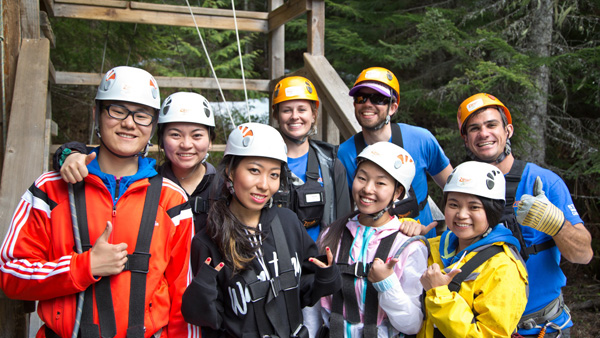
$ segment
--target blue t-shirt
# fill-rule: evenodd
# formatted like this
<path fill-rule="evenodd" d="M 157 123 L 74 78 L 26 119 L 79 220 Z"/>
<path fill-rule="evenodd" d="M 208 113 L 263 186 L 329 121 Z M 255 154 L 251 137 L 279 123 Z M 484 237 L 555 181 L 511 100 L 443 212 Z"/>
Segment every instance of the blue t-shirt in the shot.
<path fill-rule="evenodd" d="M 566 278 L 559 265 L 562 256 L 557 246 L 551 248 L 530 256 L 526 264 L 529 276 L 529 296 L 524 315 L 538 311 L 560 295 L 562 287 L 566 285 Z M 523 194 L 532 195 L 536 177 L 540 177 L 543 184 L 543 189 L 547 198 L 564 213 L 565 219 L 572 224 L 583 223 L 574 205 L 568 189 L 563 180 L 556 174 L 548 169 L 542 168 L 532 163 L 527 163 L 522 174 L 516 193 L 515 204 L 515 209 Z M 527 226 L 521 226 L 522 233 L 527 247 L 545 242 L 551 239 L 551 236 Z M 565 328 L 573 325 L 565 312 L 553 322 L 560 326 L 569 321 Z M 531 335 L 539 333 L 540 329 L 518 330 L 520 335 Z M 557 331 L 548 327 L 547 332 Z"/>
<path fill-rule="evenodd" d="M 293 158 L 289 157 L 287 159 L 289 168 L 295 176 L 302 180 L 302 182 L 306 182 L 306 174 L 308 162 L 308 151 L 307 153 L 297 158 Z M 316 225 L 306 229 L 311 238 L 316 241 L 319 235 L 320 231 L 320 224 Z M 323 181 L 321 171 L 319 167 L 319 175 L 318 182 L 323 187 Z"/>
<path fill-rule="evenodd" d="M 428 194 L 427 173 L 434 177 L 450 164 L 450 162 L 443 150 L 433 135 L 426 129 L 420 127 L 399 123 L 402 135 L 403 147 L 413 158 L 416 168 L 416 172 L 412 184 L 419 203 L 425 200 Z M 354 177 L 357 166 L 356 161 L 357 154 L 354 142 L 354 135 L 339 146 L 338 157 L 346 168 L 348 183 L 351 191 Z M 433 220 L 429 204 L 427 204 L 416 219 L 425 226 L 431 223 Z M 434 228 L 425 236 L 429 238 L 435 237 L 436 233 Z"/>

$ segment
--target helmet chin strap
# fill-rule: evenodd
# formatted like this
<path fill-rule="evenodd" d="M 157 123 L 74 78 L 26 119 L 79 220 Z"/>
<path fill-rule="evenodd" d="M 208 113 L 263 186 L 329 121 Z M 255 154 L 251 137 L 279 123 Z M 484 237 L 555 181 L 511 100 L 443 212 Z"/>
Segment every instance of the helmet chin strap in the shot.
<path fill-rule="evenodd" d="M 311 136 L 316 134 L 316 130 L 315 125 L 316 124 L 312 123 L 311 127 L 307 134 L 302 137 L 299 139 L 293 138 L 281 131 L 281 128 L 279 128 L 280 134 L 286 139 L 298 145 L 303 145 L 301 144 L 305 143 L 309 136 Z"/>
<path fill-rule="evenodd" d="M 505 146 L 505 150 L 495 159 L 491 160 L 485 160 L 481 159 L 474 154 L 465 144 L 465 149 L 468 157 L 473 160 L 475 161 L 488 163 L 493 164 L 498 164 L 504 160 L 512 152 L 510 139 L 507 139 Z"/>
<path fill-rule="evenodd" d="M 384 213 L 388 211 L 393 205 L 395 198 L 394 200 L 393 196 L 389 204 L 384 208 L 378 212 L 370 214 L 365 214 L 365 215 L 370 217 L 374 220 L 372 221 L 376 221 L 382 217 Z M 394 192 L 398 187 L 399 182 L 396 182 Z"/>

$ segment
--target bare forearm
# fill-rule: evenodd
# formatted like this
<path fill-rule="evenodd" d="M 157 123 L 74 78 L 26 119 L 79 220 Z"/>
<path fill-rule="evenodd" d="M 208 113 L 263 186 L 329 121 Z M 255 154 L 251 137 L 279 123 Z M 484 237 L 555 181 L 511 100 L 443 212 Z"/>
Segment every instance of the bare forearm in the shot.
<path fill-rule="evenodd" d="M 553 238 L 562 255 L 569 261 L 573 263 L 584 264 L 589 263 L 593 256 L 593 252 L 591 246 L 591 236 L 589 232 L 582 223 L 578 223 L 573 226 L 569 221 L 565 221 L 563 228 Z"/>

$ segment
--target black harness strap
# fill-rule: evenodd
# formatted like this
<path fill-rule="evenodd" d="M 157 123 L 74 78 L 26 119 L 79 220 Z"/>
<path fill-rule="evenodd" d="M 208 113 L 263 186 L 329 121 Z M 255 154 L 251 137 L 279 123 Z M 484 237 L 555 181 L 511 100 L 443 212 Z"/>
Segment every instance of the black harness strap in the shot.
<path fill-rule="evenodd" d="M 129 316 L 127 335 L 128 338 L 144 337 L 144 322 L 146 279 L 149 267 L 150 256 L 149 252 L 162 186 L 162 178 L 159 174 L 149 179 L 150 185 L 147 190 L 136 246 L 134 253 L 129 255 L 124 271 L 127 270 L 131 271 L 131 282 Z M 104 276 L 95 286 L 96 300 L 100 326 L 93 323 L 93 308 L 94 284 L 86 289 L 81 326 L 81 338 L 107 338 L 116 336 L 116 326 L 114 308 L 110 286 L 110 277 Z M 84 181 L 74 184 L 74 194 L 83 252 L 91 249 L 87 219 Z"/>
<path fill-rule="evenodd" d="M 490 258 L 503 251 L 502 246 L 492 245 L 486 248 L 479 252 L 475 255 L 460 268 L 461 272 L 455 276 L 448 286 L 448 287 L 451 292 L 458 292 L 460 289 L 462 284 L 469 275 L 482 264 Z M 434 333 L 433 338 L 446 338 L 437 327 L 434 327 Z"/>
<path fill-rule="evenodd" d="M 494 256 L 499 253 L 504 251 L 502 247 L 496 245 L 492 245 L 480 251 L 476 254 L 460 268 L 461 272 L 455 276 L 449 284 L 448 287 L 451 292 L 457 292 L 461 289 L 461 285 L 470 274 L 482 264 L 490 258 Z"/>
<path fill-rule="evenodd" d="M 275 215 L 271 225 L 278 261 L 279 275 L 267 281 L 259 280 L 254 270 L 250 269 L 244 271 L 241 275 L 247 285 L 255 315 L 257 327 L 261 337 L 275 337 L 273 329 L 279 337 L 295 337 L 308 338 L 308 331 L 302 324 L 299 297 L 299 287 L 294 268 L 291 263 L 291 258 L 284 231 L 279 216 Z M 281 310 L 274 301 L 283 292 L 287 313 L 287 323 L 282 317 Z"/>
<path fill-rule="evenodd" d="M 342 274 L 342 289 L 334 294 L 332 300 L 332 309 L 330 319 L 330 337 L 335 338 L 340 338 L 344 336 L 344 323 L 343 310 L 346 309 L 346 320 L 353 324 L 360 323 L 360 317 L 357 298 L 355 291 L 354 284 L 354 278 L 362 278 L 367 285 L 367 289 L 365 297 L 363 337 L 377 337 L 377 329 L 378 297 L 377 292 L 367 278 L 372 262 L 365 265 L 361 262 L 357 262 L 352 264 L 342 263 L 336 263 Z M 348 262 L 352 241 L 352 236 L 349 229 L 345 228 L 341 241 L 340 249 L 338 253 L 338 262 Z M 382 239 L 376 251 L 375 258 L 379 258 L 385 261 L 389 255 L 392 246 L 396 238 L 397 232 L 394 233 Z"/>
<path fill-rule="evenodd" d="M 82 338 L 113 338 L 116 334 L 116 324 L 110 286 L 110 276 L 103 276 L 99 282 L 89 286 L 85 292 L 85 297 L 83 306 L 80 330 Z M 75 203 L 83 252 L 87 251 L 91 248 L 87 217 L 87 212 L 85 194 L 85 183 L 82 181 L 75 184 L 73 187 Z M 94 292 L 96 295 L 96 300 L 100 325 L 95 324 L 93 321 L 94 308 L 93 310 Z"/>
<path fill-rule="evenodd" d="M 392 134 L 392 143 L 393 143 L 403 148 L 403 142 L 402 135 L 400 127 L 397 123 L 390 123 Z M 354 136 L 354 142 L 356 150 L 357 155 L 365 149 L 366 145 L 366 141 L 365 143 L 363 132 L 361 131 Z"/>
<path fill-rule="evenodd" d="M 505 175 L 506 185 L 506 201 L 501 222 L 504 223 L 507 228 L 513 232 L 513 234 L 519 241 L 521 248 L 520 254 L 525 262 L 529 256 L 551 248 L 556 245 L 553 239 L 551 239 L 542 243 L 530 246 L 526 246 L 522 233 L 521 228 L 516 219 L 516 216 L 514 212 L 514 204 L 516 200 L 516 194 L 518 186 L 521 180 L 522 174 L 526 165 L 526 161 L 516 160 L 516 158 L 509 172 Z"/>
<path fill-rule="evenodd" d="M 315 182 L 318 182 L 319 174 L 319 166 L 318 159 L 314 150 L 310 145 L 308 155 L 306 177 L 307 180 L 311 180 Z"/>
<path fill-rule="evenodd" d="M 149 268 L 150 250 L 150 246 L 155 225 L 157 212 L 162 188 L 162 178 L 159 174 L 149 179 L 150 186 L 147 189 L 135 250 L 133 254 L 128 255 L 128 260 L 125 269 L 131 271 L 129 317 L 127 333 L 127 338 L 144 338 L 144 320 L 146 285 L 146 279 Z"/>

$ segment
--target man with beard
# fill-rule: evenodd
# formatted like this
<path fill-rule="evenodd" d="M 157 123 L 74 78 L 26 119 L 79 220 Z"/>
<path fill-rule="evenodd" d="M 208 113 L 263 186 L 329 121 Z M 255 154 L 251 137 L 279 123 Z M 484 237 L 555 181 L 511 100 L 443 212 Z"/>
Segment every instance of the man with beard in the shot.
<path fill-rule="evenodd" d="M 567 187 L 562 179 L 551 171 L 533 164 L 515 159 L 511 151 L 510 140 L 514 132 L 511 115 L 507 107 L 494 96 L 484 93 L 478 93 L 463 101 L 458 110 L 457 118 L 459 130 L 464 141 L 467 154 L 470 159 L 493 164 L 502 171 L 507 180 L 505 213 L 502 220 L 509 228 L 512 222 L 522 234 L 522 254 L 527 261 L 526 266 L 529 273 L 529 296 L 527 306 L 518 326 L 518 333 L 525 337 L 537 337 L 542 328 L 546 329 L 546 337 L 569 337 L 569 329 L 573 324 L 562 297 L 561 289 L 566 283 L 566 278 L 559 265 L 561 255 L 573 263 L 586 264 L 592 259 L 591 236 L 585 227 L 574 205 Z"/>
<path fill-rule="evenodd" d="M 408 207 L 397 206 L 399 217 L 413 217 L 426 227 L 427 237 L 435 237 L 435 232 L 433 220 L 428 199 L 427 173 L 429 173 L 438 186 L 443 187 L 452 169 L 449 160 L 433 135 L 426 129 L 402 123 L 390 123 L 391 118 L 397 110 L 399 101 L 399 84 L 395 75 L 390 71 L 381 67 L 371 67 L 362 71 L 349 93 L 354 99 L 355 116 L 363 130 L 340 145 L 337 156 L 345 166 L 350 190 L 357 165 L 356 160 L 357 154 L 368 145 L 383 141 L 389 141 L 405 149 L 414 159 L 416 166 L 416 173 L 412 185 L 415 191 L 410 198 L 404 199 L 401 203 Z M 408 210 L 412 213 L 404 216 Z"/>

